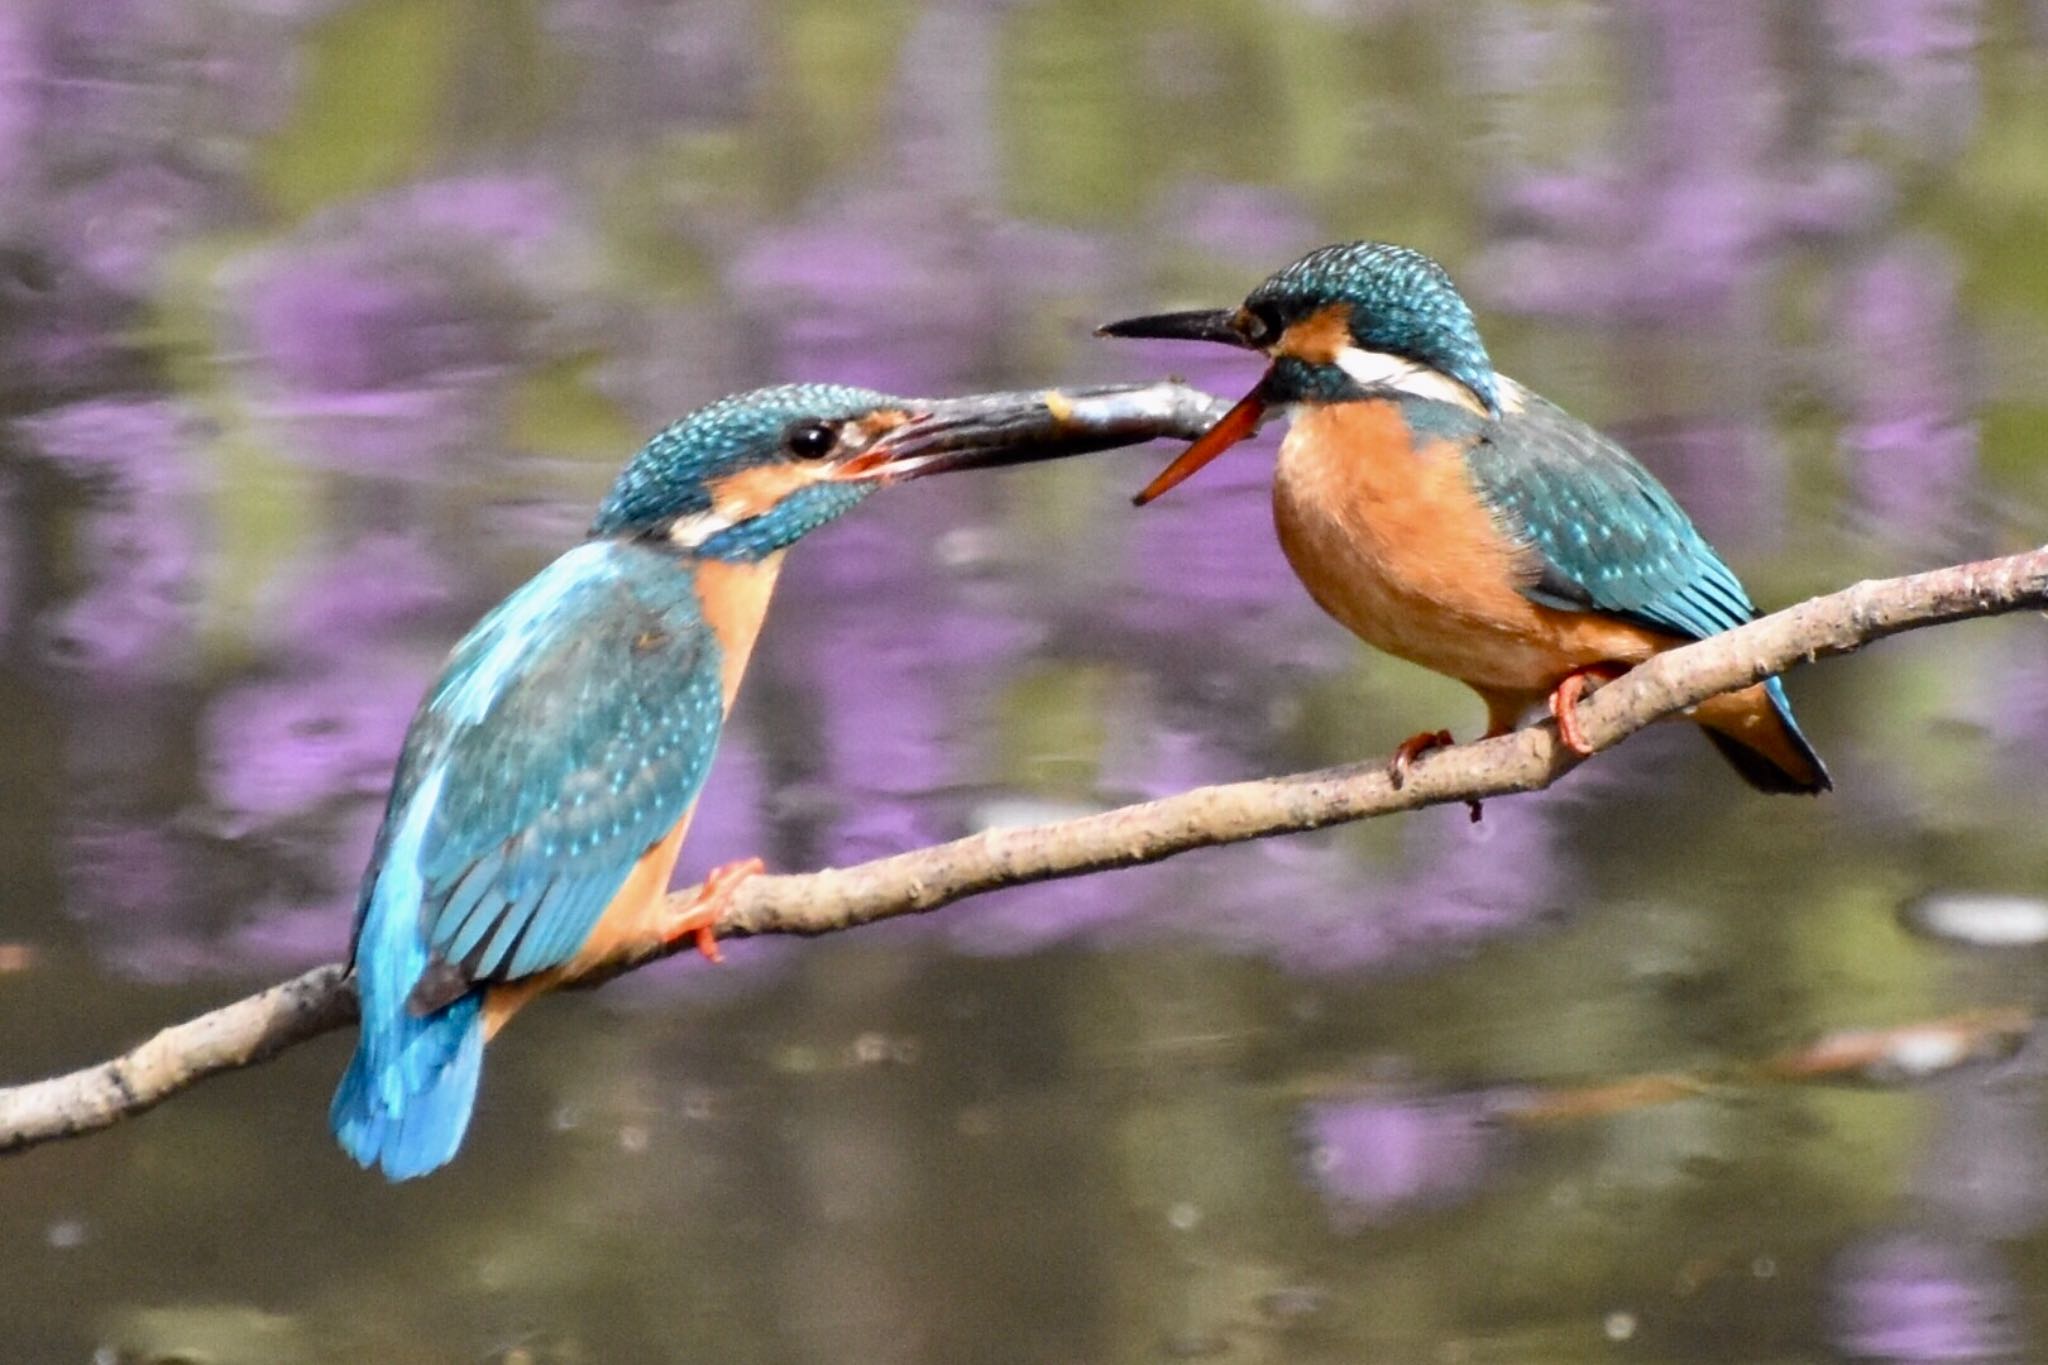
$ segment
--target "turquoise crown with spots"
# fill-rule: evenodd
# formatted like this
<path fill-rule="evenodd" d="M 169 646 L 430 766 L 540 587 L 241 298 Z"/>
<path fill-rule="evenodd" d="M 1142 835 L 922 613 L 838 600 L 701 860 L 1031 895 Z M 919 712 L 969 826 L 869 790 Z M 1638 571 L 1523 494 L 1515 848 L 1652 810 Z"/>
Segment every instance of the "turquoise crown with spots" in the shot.
<path fill-rule="evenodd" d="M 1465 385 L 1491 409 L 1498 411 L 1496 375 L 1472 312 L 1446 272 L 1435 260 L 1411 248 L 1385 243 L 1362 241 L 1321 247 L 1268 278 L 1246 300 L 1246 307 L 1255 313 L 1271 311 L 1283 327 L 1336 303 L 1350 305 L 1350 333 L 1361 348 L 1419 362 Z"/>
<path fill-rule="evenodd" d="M 904 400 L 862 388 L 824 384 L 791 384 L 732 395 L 705 406 L 662 430 L 627 464 L 603 502 L 589 532 L 594 536 L 658 534 L 677 519 L 711 509 L 713 483 L 742 471 L 791 459 L 785 440 L 793 427 L 804 422 L 852 420 L 881 408 L 903 406 Z M 785 546 L 861 501 L 873 485 L 825 482 L 803 488 L 766 513 L 705 542 L 701 552 L 721 558 L 755 558 Z"/>

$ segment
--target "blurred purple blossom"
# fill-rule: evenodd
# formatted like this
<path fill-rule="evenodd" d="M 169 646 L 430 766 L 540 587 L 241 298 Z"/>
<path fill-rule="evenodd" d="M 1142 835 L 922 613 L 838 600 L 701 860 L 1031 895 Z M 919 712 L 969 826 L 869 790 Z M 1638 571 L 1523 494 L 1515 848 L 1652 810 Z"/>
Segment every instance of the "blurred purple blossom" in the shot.
<path fill-rule="evenodd" d="M 1900 1232 L 1855 1244 L 1838 1258 L 1831 1270 L 1830 1339 L 1837 1349 L 1855 1358 L 1905 1362 L 2018 1360 L 2024 1353 L 2021 1304 L 2009 1270 L 1991 1247 Z"/>
<path fill-rule="evenodd" d="M 698 123 L 718 125 L 743 118 L 763 81 L 763 21 L 758 11 L 716 0 L 679 0 L 675 3 L 647 4 L 632 0 L 561 0 L 543 10 L 542 21 L 562 48 L 605 72 L 605 79 L 581 83 L 577 92 L 580 103 L 570 118 L 572 126 L 588 126 L 610 140 L 623 133 L 646 135 Z"/>
<path fill-rule="evenodd" d="M 234 318 L 265 379 L 257 405 L 285 428 L 281 443 L 292 454 L 343 465 L 427 475 L 437 462 L 481 446 L 505 384 L 525 364 L 568 344 L 589 313 L 568 304 L 591 265 L 591 249 L 563 194 L 550 182 L 536 178 L 479 176 L 423 184 L 319 215 L 288 241 L 236 261 L 222 275 Z"/>
<path fill-rule="evenodd" d="M 159 265 L 174 247 L 223 220 L 227 212 L 217 188 L 165 161 L 122 161 L 106 172 L 46 201 L 45 241 L 61 245 L 62 257 L 85 284 L 111 295 L 132 299 L 148 294 L 159 282 Z"/>
<path fill-rule="evenodd" d="M 1226 262 L 1242 266 L 1246 273 L 1243 292 L 1270 270 L 1321 243 L 1324 234 L 1305 207 L 1269 185 L 1182 185 L 1163 197 L 1158 217 L 1175 239 Z"/>
<path fill-rule="evenodd" d="M 1763 0 L 1737 0 L 1705 9 L 1677 0 L 1656 0 L 1634 12 L 1612 11 L 1607 21 L 1632 48 L 1630 65 L 1648 73 L 1629 124 L 1642 132 L 1626 149 L 1590 148 L 1562 173 L 1508 164 L 1495 170 L 1497 211 L 1504 231 L 1471 273 L 1495 305 L 1526 313 L 1692 322 L 1718 314 L 1760 283 L 1769 260 L 1803 235 L 1844 232 L 1869 224 L 1888 198 L 1882 177 L 1865 165 L 1832 159 L 1797 144 L 1775 65 L 1791 58 L 1774 50 L 1773 8 Z M 1504 78 L 1492 68 L 1474 69 L 1496 81 Z"/>
<path fill-rule="evenodd" d="M 424 619 L 443 613 L 454 597 L 451 568 L 420 536 L 374 531 L 319 560 L 304 560 L 262 612 L 268 620 L 260 628 L 279 652 L 341 663 L 379 644 L 400 638 Z"/>
<path fill-rule="evenodd" d="M 85 585 L 42 622 L 46 649 L 54 662 L 77 673 L 108 678 L 164 677 L 182 674 L 197 613 L 206 537 L 201 528 L 200 480 L 194 455 L 200 425 L 190 413 L 168 400 L 93 400 L 23 420 L 17 428 L 26 449 L 89 480 L 91 504 L 80 516 L 76 569 Z"/>
<path fill-rule="evenodd" d="M 1309 1179 L 1324 1198 L 1334 1224 L 1346 1232 L 1460 1204 L 1484 1188 L 1508 1153 L 1509 1134 L 1494 1122 L 1499 1096 L 1483 1092 L 1315 1102 L 1303 1107 L 1299 1123 Z"/>
<path fill-rule="evenodd" d="M 749 326 L 765 335 L 777 373 L 915 393 L 944 392 L 972 371 L 992 340 L 991 320 L 999 316 L 983 262 L 957 249 L 950 252 L 936 232 L 916 220 L 906 221 L 892 200 L 852 200 L 819 205 L 813 221 L 767 231 L 735 262 L 730 278 L 736 297 L 745 300 Z"/>
<path fill-rule="evenodd" d="M 1639 437 L 1623 433 L 1627 447 L 1659 475 L 1709 540 L 1725 554 L 1763 553 L 1781 545 L 1787 533 L 1789 494 L 1785 449 L 1773 430 L 1753 412 L 1726 416 L 1698 415 Z"/>
<path fill-rule="evenodd" d="M 2018 1055 L 1987 1078 L 1944 1085 L 1927 1147 L 1912 1184 L 1920 1202 L 1940 1226 L 1967 1230 L 1977 1237 L 2012 1242 L 2035 1235 L 2048 1225 L 2048 1127 L 2044 1127 L 2041 1083 L 2048 1070 L 2040 1028 Z"/>
<path fill-rule="evenodd" d="M 1983 39 L 1984 7 L 1980 0 L 1830 0 L 1823 8 L 1833 45 L 1864 80 L 1846 101 L 1855 121 L 1882 130 L 1894 145 L 1928 166 L 1945 162 L 1965 152 L 1980 112 L 1977 50 Z"/>
<path fill-rule="evenodd" d="M 387 788 L 408 723 L 430 679 L 421 672 L 374 665 L 352 669 L 325 667 L 312 676 L 249 683 L 223 692 L 210 709 L 203 744 L 207 757 L 205 783 L 212 805 L 224 820 L 219 832 L 229 837 L 245 837 L 253 828 L 278 819 L 302 815 L 337 797 L 379 797 Z"/>
<path fill-rule="evenodd" d="M 1858 260 L 1841 281 L 1831 328 L 1838 339 L 1837 370 L 1847 412 L 1841 438 L 1860 502 L 1891 537 L 1918 541 L 1925 550 L 1946 559 L 1982 552 L 1982 525 L 1969 504 L 1976 476 L 1977 430 L 1964 414 L 1975 410 L 1962 379 L 1968 359 L 1957 321 L 1957 270 L 1941 245 L 1923 237 L 1903 241 Z"/>

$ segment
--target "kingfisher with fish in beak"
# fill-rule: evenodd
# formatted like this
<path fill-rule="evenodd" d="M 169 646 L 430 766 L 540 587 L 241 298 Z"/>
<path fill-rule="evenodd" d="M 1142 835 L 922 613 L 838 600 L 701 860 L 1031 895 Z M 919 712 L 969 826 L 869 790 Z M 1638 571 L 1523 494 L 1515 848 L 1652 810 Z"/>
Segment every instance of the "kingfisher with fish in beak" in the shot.
<path fill-rule="evenodd" d="M 1098 329 L 1104 336 L 1201 340 L 1257 351 L 1270 362 L 1255 388 L 1136 497 L 1141 505 L 1162 495 L 1278 413 L 1290 417 L 1272 493 L 1276 528 L 1287 559 L 1316 602 L 1367 644 L 1468 684 L 1487 706 L 1487 738 L 1509 733 L 1528 709 L 1547 703 L 1565 746 L 1590 753 L 1574 709 L 1586 690 L 1663 651 L 1735 628 L 1758 615 L 1741 583 L 1664 487 L 1617 443 L 1494 369 L 1471 310 L 1441 266 L 1418 251 L 1388 243 L 1356 242 L 1322 247 L 1265 280 L 1238 307 L 1128 318 Z M 1781 682 L 1775 678 L 1704 701 L 1686 713 L 1748 784 L 1764 792 L 1815 794 L 1832 788 L 1828 770 L 1797 724 Z M 1445 729 L 1404 740 L 1391 763 L 1397 784 L 1420 753 L 1453 742 Z"/>
<path fill-rule="evenodd" d="M 429 1173 L 455 1156 L 474 1110 L 485 1042 L 525 1003 L 635 945 L 693 943 L 715 961 L 714 927 L 734 888 L 762 866 L 752 858 L 712 871 L 687 905 L 672 904 L 667 887 L 787 550 L 886 485 L 944 471 L 993 467 L 1202 432 L 1223 406 L 1202 393 L 1169 383 L 916 401 L 835 385 L 787 385 L 724 398 L 664 429 L 622 471 L 583 541 L 494 608 L 460 641 L 411 722 L 359 900 L 351 959 L 361 1010 L 360 1039 L 330 1108 L 330 1127 L 351 1157 L 397 1181 Z"/>

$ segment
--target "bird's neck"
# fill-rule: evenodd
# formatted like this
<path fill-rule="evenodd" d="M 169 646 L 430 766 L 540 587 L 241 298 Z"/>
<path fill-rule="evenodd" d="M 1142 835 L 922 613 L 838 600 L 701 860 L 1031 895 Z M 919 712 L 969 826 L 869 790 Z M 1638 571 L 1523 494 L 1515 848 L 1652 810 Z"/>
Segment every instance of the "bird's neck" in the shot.
<path fill-rule="evenodd" d="M 721 681 L 725 707 L 730 710 L 764 619 L 785 556 L 779 551 L 752 561 L 696 559 L 693 568 L 702 615 L 719 643 L 721 654 Z"/>

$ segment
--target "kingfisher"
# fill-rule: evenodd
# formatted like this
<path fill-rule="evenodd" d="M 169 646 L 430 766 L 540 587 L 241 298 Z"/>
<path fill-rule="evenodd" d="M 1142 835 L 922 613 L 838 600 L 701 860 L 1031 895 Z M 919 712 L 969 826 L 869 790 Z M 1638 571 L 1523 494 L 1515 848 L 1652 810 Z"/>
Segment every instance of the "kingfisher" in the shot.
<path fill-rule="evenodd" d="M 664 895 L 788 547 L 889 483 L 945 470 L 1015 463 L 1202 431 L 1222 405 L 1188 388 L 1168 384 L 916 400 L 831 384 L 772 387 L 719 400 L 663 430 L 625 466 L 582 541 L 509 596 L 461 639 L 411 722 L 358 903 L 351 957 L 362 1012 L 358 1044 L 329 1109 L 332 1132 L 356 1162 L 398 1181 L 433 1171 L 454 1157 L 471 1119 L 485 1044 L 524 1003 L 631 945 L 690 943 L 716 961 L 715 922 L 737 886 L 762 868 L 758 858 L 721 865 L 682 906 Z"/>
<path fill-rule="evenodd" d="M 1586 691 L 1661 652 L 1741 626 L 1758 615 L 1742 584 L 1665 488 L 1616 442 L 1495 369 L 1469 306 L 1439 263 L 1406 246 L 1364 241 L 1324 246 L 1267 278 L 1237 307 L 1126 318 L 1098 329 L 1103 336 L 1204 340 L 1262 352 L 1270 362 L 1254 389 L 1136 496 L 1140 505 L 1159 497 L 1280 412 L 1290 418 L 1271 492 L 1276 529 L 1287 560 L 1316 603 L 1369 645 L 1468 684 L 1486 705 L 1488 739 L 1507 733 L 1538 703 L 1547 703 L 1564 744 L 1582 756 L 1591 752 L 1574 709 Z M 1827 768 L 1800 729 L 1779 679 L 1703 701 L 1687 713 L 1742 778 L 1762 792 L 1815 794 L 1832 788 Z M 1404 740 L 1389 766 L 1398 785 L 1420 753 L 1453 741 L 1447 729 Z"/>

